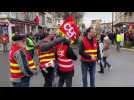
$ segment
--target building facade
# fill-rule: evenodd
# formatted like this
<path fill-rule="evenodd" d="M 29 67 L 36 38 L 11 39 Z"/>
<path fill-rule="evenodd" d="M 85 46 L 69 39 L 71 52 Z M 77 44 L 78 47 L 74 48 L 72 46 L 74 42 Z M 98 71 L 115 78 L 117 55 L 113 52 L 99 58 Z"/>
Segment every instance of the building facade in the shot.
<path fill-rule="evenodd" d="M 112 32 L 112 23 L 101 23 L 101 31 L 106 32 L 104 33 L 111 32 Z"/>
<path fill-rule="evenodd" d="M 100 33 L 101 31 L 101 22 L 103 22 L 99 19 L 95 20 L 91 20 L 91 26 L 89 27 L 92 27 L 96 33 Z"/>
<path fill-rule="evenodd" d="M 7 34 L 8 33 L 10 37 L 10 41 L 11 39 L 11 37 L 14 32 L 18 32 L 22 34 L 26 34 L 30 32 L 36 32 L 36 26 L 37 26 L 35 22 L 34 21 L 34 20 L 37 15 L 37 13 L 35 12 L 0 12 L 0 29 L 1 33 L 0 31 L 1 34 L 4 33 L 5 30 Z"/>
<path fill-rule="evenodd" d="M 38 27 L 39 25 L 35 22 L 35 18 L 38 16 L 39 18 L 39 13 L 37 12 L 0 12 L 0 35 L 4 34 L 2 33 L 7 33 L 9 36 L 9 46 L 8 46 L 10 49 L 11 41 L 12 41 L 11 38 L 13 34 L 13 33 L 18 32 L 21 34 L 26 34 L 30 32 L 34 33 L 38 32 Z M 2 49 L 1 47 L 0 49 Z"/>
<path fill-rule="evenodd" d="M 117 30 L 121 30 L 128 31 L 132 25 L 132 28 L 130 29 L 134 29 L 134 12 L 113 12 L 113 20 L 114 30 L 119 29 Z"/>
<path fill-rule="evenodd" d="M 0 35 L 4 33 L 5 33 L 9 34 L 10 42 L 11 44 L 11 38 L 13 34 L 13 33 L 18 32 L 22 34 L 26 34 L 30 32 L 34 33 L 38 33 L 38 32 L 43 30 L 47 28 L 48 29 L 50 29 L 50 31 L 54 31 L 58 29 L 56 28 L 59 28 L 59 25 L 61 25 L 65 19 L 66 16 L 66 18 L 69 17 L 71 15 L 73 15 L 75 17 L 76 23 L 79 26 L 81 26 L 81 21 L 83 13 L 77 12 L 0 12 Z M 39 21 L 37 22 L 34 20 L 37 18 L 37 16 Z"/>

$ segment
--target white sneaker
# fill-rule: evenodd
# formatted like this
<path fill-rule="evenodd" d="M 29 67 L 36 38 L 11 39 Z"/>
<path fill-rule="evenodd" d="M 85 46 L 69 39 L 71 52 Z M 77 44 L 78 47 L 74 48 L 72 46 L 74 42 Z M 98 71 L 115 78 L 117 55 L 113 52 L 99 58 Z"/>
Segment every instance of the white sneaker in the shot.
<path fill-rule="evenodd" d="M 108 66 L 108 68 L 109 73 L 112 69 L 112 67 L 111 64 L 109 68 Z"/>

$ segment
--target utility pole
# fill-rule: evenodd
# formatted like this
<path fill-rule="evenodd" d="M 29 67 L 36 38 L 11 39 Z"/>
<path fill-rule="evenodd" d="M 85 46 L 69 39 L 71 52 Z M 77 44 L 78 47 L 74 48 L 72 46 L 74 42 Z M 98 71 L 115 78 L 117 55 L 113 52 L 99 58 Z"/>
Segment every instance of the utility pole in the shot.
<path fill-rule="evenodd" d="M 112 13 L 112 34 L 113 32 L 113 11 Z"/>

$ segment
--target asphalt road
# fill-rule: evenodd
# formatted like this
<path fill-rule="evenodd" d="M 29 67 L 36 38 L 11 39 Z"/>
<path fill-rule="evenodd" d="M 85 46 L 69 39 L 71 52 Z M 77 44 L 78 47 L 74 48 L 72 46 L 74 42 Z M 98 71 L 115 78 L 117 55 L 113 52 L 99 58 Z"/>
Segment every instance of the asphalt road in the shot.
<path fill-rule="evenodd" d="M 112 71 L 110 72 L 109 73 L 106 69 L 104 74 L 100 74 L 97 72 L 99 69 L 99 65 L 96 66 L 96 87 L 133 87 L 134 85 L 134 52 L 132 52 L 124 51 L 124 50 L 119 53 L 117 52 L 115 48 L 111 48 L 109 60 L 110 64 L 111 62 L 112 67 Z M 8 77 L 9 66 L 8 65 L 8 54 L 4 55 L 2 55 L 4 54 L 0 55 L 0 87 L 7 87 L 11 86 L 11 84 Z M 73 63 L 75 63 L 75 75 L 73 79 L 73 87 L 82 87 L 81 70 L 81 64 L 79 59 Z M 34 76 L 31 80 L 31 87 L 42 87 L 44 83 L 44 81 L 41 73 L 39 71 L 38 75 Z M 57 86 L 58 78 L 57 76 L 54 83 L 54 86 Z M 77 51 L 76 52 L 77 54 Z"/>

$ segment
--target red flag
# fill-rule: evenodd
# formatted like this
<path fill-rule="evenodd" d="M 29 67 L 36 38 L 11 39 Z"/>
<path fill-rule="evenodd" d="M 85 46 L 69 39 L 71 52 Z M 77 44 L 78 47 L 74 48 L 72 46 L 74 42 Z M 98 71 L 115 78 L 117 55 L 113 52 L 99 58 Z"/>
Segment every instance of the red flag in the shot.
<path fill-rule="evenodd" d="M 75 42 L 79 37 L 80 33 L 79 29 L 75 23 L 75 20 L 73 16 L 70 16 L 69 18 L 65 20 L 63 24 L 61 25 L 60 30 L 63 34 L 63 36 L 70 40 L 71 42 Z"/>

